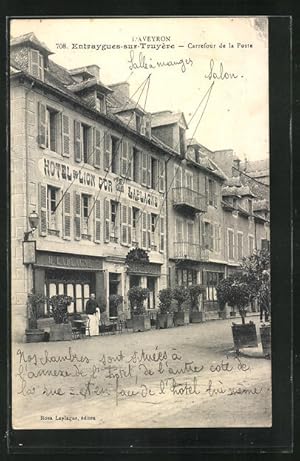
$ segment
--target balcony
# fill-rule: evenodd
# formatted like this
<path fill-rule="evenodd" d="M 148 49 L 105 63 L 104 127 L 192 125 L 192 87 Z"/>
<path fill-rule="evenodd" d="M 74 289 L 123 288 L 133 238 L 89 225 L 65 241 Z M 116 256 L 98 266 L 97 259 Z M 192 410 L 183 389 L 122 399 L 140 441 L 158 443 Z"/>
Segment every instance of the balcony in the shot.
<path fill-rule="evenodd" d="M 198 192 L 194 190 L 190 189 L 186 187 L 180 187 L 178 188 L 173 188 L 173 205 L 194 213 L 205 212 L 207 211 L 206 197 Z"/>
<path fill-rule="evenodd" d="M 208 260 L 208 250 L 202 248 L 199 244 L 187 242 L 174 242 L 174 255 L 175 259 L 181 260 L 198 261 L 203 261 Z"/>

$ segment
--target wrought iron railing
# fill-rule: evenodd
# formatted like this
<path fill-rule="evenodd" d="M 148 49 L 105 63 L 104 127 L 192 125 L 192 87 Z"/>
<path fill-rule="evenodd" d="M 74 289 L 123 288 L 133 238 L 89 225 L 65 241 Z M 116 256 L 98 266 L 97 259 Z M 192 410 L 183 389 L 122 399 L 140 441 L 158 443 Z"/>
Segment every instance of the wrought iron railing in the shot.
<path fill-rule="evenodd" d="M 177 187 L 173 189 L 173 205 L 184 205 L 194 209 L 200 212 L 204 212 L 207 211 L 207 204 L 205 195 L 202 194 L 192 189 L 185 187 Z"/>

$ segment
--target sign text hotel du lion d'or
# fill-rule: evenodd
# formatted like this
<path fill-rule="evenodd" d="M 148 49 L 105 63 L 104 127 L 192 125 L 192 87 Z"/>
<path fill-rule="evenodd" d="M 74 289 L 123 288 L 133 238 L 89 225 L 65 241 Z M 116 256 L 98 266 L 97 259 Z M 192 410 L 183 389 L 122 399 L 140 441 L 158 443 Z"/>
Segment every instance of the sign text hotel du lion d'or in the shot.
<path fill-rule="evenodd" d="M 114 178 L 108 175 L 101 176 L 92 172 L 84 170 L 80 167 L 76 168 L 54 160 L 44 158 L 39 161 L 39 168 L 44 176 L 65 182 L 89 187 L 103 191 L 109 194 L 116 194 L 125 195 L 132 200 L 158 209 L 160 202 L 160 193 L 146 192 L 127 184 L 122 177 L 118 175 L 114 175 Z"/>

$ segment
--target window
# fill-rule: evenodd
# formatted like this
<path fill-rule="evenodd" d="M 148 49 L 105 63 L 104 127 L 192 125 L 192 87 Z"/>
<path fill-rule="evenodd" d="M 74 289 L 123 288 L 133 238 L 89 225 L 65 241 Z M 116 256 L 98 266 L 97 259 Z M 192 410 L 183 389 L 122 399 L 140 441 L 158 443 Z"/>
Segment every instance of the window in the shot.
<path fill-rule="evenodd" d="M 48 217 L 48 230 L 57 231 L 57 212 L 56 208 L 58 200 L 58 189 L 54 187 L 50 186 L 48 186 L 47 205 Z"/>
<path fill-rule="evenodd" d="M 207 280 L 206 286 L 207 284 L 206 291 L 206 300 L 212 302 L 217 302 L 217 298 L 216 287 L 223 278 L 225 274 L 218 272 L 212 272 L 208 271 L 207 273 L 206 271 L 206 282 Z"/>
<path fill-rule="evenodd" d="M 37 50 L 30 49 L 29 61 L 30 73 L 35 77 L 41 80 L 44 80 L 44 56 Z"/>
<path fill-rule="evenodd" d="M 97 95 L 96 102 L 96 110 L 98 110 L 100 112 L 105 114 L 106 112 L 106 105 L 105 96 L 101 94 L 98 93 Z"/>
<path fill-rule="evenodd" d="M 156 234 L 158 230 L 157 227 L 158 221 L 157 223 L 158 217 L 156 214 L 151 214 L 151 249 L 155 251 L 157 250 L 157 247 Z"/>
<path fill-rule="evenodd" d="M 214 250 L 214 242 L 213 227 L 211 223 L 206 221 L 203 222 L 202 231 L 202 239 L 204 248 L 209 250 L 212 251 Z"/>
<path fill-rule="evenodd" d="M 111 138 L 112 146 L 112 151 L 111 170 L 112 172 L 118 174 L 119 172 L 119 153 L 120 141 L 119 139 L 112 136 Z"/>
<path fill-rule="evenodd" d="M 220 252 L 220 248 L 221 232 L 221 226 L 217 224 L 215 225 L 214 226 L 215 233 L 214 236 L 214 248 L 215 252 Z"/>
<path fill-rule="evenodd" d="M 208 201 L 209 205 L 216 206 L 217 206 L 216 193 L 216 183 L 214 180 L 210 179 L 208 181 Z"/>
<path fill-rule="evenodd" d="M 248 210 L 250 214 L 253 214 L 253 204 L 252 199 L 248 199 Z"/>
<path fill-rule="evenodd" d="M 250 235 L 248 237 L 249 254 L 250 255 L 252 255 L 254 251 L 254 237 Z"/>
<path fill-rule="evenodd" d="M 186 150 L 185 134 L 185 130 L 184 129 L 179 127 L 179 140 L 180 154 L 184 155 Z"/>
<path fill-rule="evenodd" d="M 242 232 L 238 232 L 237 235 L 237 256 L 239 261 L 241 261 L 243 257 L 243 234 Z"/>
<path fill-rule="evenodd" d="M 92 141 L 91 137 L 92 131 L 91 127 L 87 126 L 88 125 L 81 124 L 81 128 L 82 136 L 81 134 L 82 146 L 83 162 L 86 163 L 93 164 L 93 157 L 92 153 L 93 153 L 92 145 Z"/>
<path fill-rule="evenodd" d="M 183 221 L 179 218 L 177 218 L 176 221 L 176 241 L 178 242 L 182 242 L 184 241 L 183 228 Z"/>
<path fill-rule="evenodd" d="M 132 210 L 132 242 L 137 243 L 138 243 L 138 231 L 137 226 L 138 228 L 139 214 L 140 209 L 133 207 Z"/>
<path fill-rule="evenodd" d="M 158 160 L 152 157 L 151 158 L 151 188 L 155 190 L 158 190 Z"/>
<path fill-rule="evenodd" d="M 135 113 L 136 121 L 136 129 L 138 133 L 141 133 L 142 129 L 142 117 L 140 115 L 136 114 Z"/>
<path fill-rule="evenodd" d="M 110 236 L 112 241 L 117 241 L 118 235 L 118 231 L 117 233 L 118 227 L 118 203 L 114 201 L 111 201 L 111 217 L 110 222 L 111 220 L 111 225 Z"/>
<path fill-rule="evenodd" d="M 46 147 L 49 149 L 54 152 L 58 152 L 58 120 L 59 112 L 55 110 L 51 109 L 47 107 L 46 112 L 46 128 L 47 126 L 46 134 Z"/>
<path fill-rule="evenodd" d="M 187 242 L 191 244 L 195 243 L 194 242 L 194 227 L 193 222 L 188 222 L 187 225 Z"/>
<path fill-rule="evenodd" d="M 269 250 L 270 246 L 270 242 L 266 239 L 261 239 L 261 250 Z"/>
<path fill-rule="evenodd" d="M 139 180 L 139 165 L 140 157 L 141 153 L 140 152 L 137 148 L 133 147 L 133 181 L 137 182 L 138 184 Z"/>
<path fill-rule="evenodd" d="M 234 260 L 234 231 L 232 229 L 228 229 L 228 257 L 230 260 Z"/>
<path fill-rule="evenodd" d="M 87 194 L 82 194 L 82 234 L 84 235 L 88 235 L 89 233 L 89 208 L 90 196 L 86 195 Z"/>
<path fill-rule="evenodd" d="M 197 270 L 189 269 L 177 269 L 176 272 L 175 276 L 176 284 L 180 286 L 185 286 L 196 285 L 197 283 L 197 276 L 198 274 Z"/>

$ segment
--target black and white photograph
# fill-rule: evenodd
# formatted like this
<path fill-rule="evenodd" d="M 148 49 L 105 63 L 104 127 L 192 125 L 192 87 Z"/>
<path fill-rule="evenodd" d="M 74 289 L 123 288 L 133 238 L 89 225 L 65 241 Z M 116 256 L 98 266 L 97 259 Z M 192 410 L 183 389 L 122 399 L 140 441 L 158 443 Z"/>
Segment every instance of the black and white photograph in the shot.
<path fill-rule="evenodd" d="M 15 18 L 10 20 L 9 52 L 10 86 L 10 162 L 12 429 L 42 429 L 272 428 L 272 388 L 270 218 L 268 17 L 261 17 Z"/>

